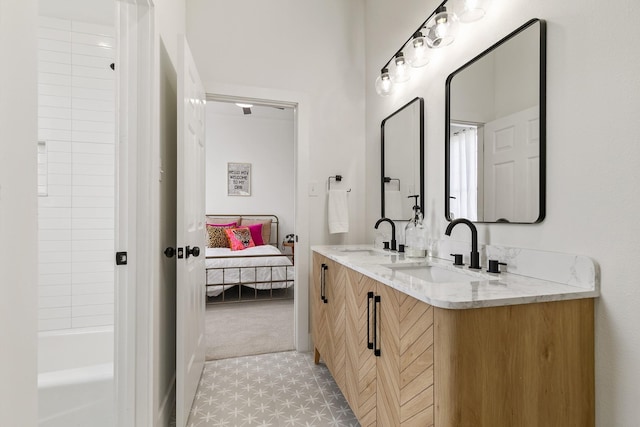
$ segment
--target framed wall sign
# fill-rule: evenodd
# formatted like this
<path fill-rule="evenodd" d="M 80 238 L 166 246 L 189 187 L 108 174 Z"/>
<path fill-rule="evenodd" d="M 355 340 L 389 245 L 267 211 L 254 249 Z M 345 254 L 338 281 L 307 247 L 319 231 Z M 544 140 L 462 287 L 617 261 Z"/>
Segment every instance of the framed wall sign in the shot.
<path fill-rule="evenodd" d="M 228 163 L 228 196 L 251 196 L 251 163 Z"/>

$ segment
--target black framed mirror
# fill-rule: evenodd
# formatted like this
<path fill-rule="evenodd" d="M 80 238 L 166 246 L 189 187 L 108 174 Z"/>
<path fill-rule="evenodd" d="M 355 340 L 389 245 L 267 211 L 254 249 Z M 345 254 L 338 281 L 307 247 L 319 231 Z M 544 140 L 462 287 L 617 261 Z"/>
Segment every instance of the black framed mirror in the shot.
<path fill-rule="evenodd" d="M 545 217 L 546 153 L 546 23 L 539 19 L 532 19 L 448 76 L 446 83 L 445 146 L 445 215 L 448 220 L 463 217 L 475 222 L 492 223 L 539 223 Z"/>
<path fill-rule="evenodd" d="M 417 97 L 381 121 L 381 217 L 396 220 L 408 220 L 412 217 L 414 202 L 409 196 L 418 195 L 418 203 L 424 213 L 424 98 Z"/>

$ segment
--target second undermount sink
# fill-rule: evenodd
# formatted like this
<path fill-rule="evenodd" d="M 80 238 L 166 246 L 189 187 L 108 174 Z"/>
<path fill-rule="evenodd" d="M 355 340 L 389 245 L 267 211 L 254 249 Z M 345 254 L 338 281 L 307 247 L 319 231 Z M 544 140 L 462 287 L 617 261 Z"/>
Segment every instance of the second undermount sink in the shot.
<path fill-rule="evenodd" d="M 466 283 L 482 279 L 473 275 L 455 271 L 445 268 L 427 264 L 385 264 L 384 266 L 396 272 L 402 273 L 407 275 L 413 277 L 433 283 L 443 283 L 464 282 Z"/>

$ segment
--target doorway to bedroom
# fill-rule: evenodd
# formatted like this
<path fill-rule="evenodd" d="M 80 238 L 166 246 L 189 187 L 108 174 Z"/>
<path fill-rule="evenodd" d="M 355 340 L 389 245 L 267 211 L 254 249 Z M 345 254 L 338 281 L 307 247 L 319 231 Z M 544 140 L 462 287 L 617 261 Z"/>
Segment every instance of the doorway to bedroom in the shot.
<path fill-rule="evenodd" d="M 205 319 L 206 343 L 206 359 L 211 360 L 291 350 L 295 348 L 294 332 L 295 258 L 295 110 L 291 106 L 236 99 L 208 99 L 206 107 L 206 205 L 208 240 L 206 257 L 207 303 Z"/>

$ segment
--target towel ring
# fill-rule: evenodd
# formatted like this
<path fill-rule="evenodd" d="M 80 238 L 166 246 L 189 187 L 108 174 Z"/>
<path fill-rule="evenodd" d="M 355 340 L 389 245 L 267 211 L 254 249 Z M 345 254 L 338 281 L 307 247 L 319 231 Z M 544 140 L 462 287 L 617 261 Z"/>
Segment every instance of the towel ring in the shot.
<path fill-rule="evenodd" d="M 398 190 L 402 189 L 401 188 L 401 183 L 400 179 L 387 177 L 384 177 L 384 183 L 390 183 L 392 181 L 397 181 L 398 183 Z"/>
<path fill-rule="evenodd" d="M 336 182 L 340 182 L 342 181 L 342 177 L 341 175 L 337 175 L 335 176 L 330 176 L 328 179 L 328 191 L 330 191 L 331 178 L 332 180 L 333 178 Z M 351 189 L 348 189 L 347 192 L 351 192 Z"/>

